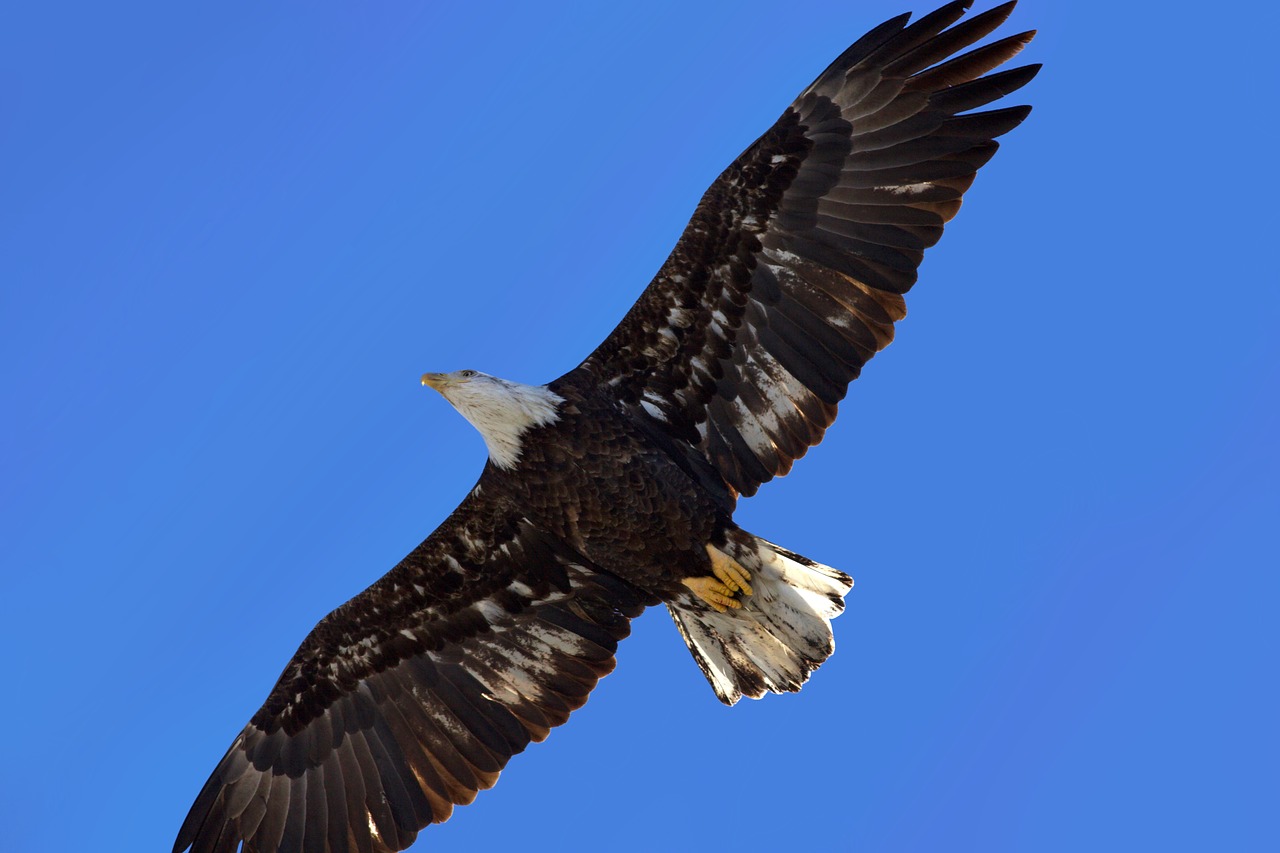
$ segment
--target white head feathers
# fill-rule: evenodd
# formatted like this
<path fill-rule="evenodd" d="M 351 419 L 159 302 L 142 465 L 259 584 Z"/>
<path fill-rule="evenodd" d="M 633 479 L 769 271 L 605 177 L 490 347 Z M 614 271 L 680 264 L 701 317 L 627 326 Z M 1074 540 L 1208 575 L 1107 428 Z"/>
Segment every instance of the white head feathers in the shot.
<path fill-rule="evenodd" d="M 494 463 L 501 468 L 513 468 L 521 455 L 521 438 L 528 429 L 550 423 L 558 418 L 557 407 L 564 400 L 543 386 L 534 386 L 508 381 L 471 370 L 464 370 L 445 374 L 425 373 L 421 381 L 438 391 L 481 433 Z"/>

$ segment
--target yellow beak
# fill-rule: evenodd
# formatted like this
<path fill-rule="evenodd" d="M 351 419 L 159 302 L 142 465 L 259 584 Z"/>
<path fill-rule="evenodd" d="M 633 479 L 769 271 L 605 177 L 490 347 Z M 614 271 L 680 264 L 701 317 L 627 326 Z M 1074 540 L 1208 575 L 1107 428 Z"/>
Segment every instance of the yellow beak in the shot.
<path fill-rule="evenodd" d="M 422 385 L 431 387 L 438 392 L 443 390 L 444 385 L 447 384 L 448 378 L 446 374 L 436 373 L 424 373 L 421 378 Z"/>

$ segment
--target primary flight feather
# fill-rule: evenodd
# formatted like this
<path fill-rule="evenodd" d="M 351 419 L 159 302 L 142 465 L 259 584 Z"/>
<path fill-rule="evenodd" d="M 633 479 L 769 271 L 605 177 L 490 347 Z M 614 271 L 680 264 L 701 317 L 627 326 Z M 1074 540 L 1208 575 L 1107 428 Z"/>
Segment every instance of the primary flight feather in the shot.
<path fill-rule="evenodd" d="M 468 370 L 422 377 L 482 433 L 490 456 L 477 485 L 445 522 L 383 578 L 323 619 L 302 643 L 265 702 L 216 766 L 179 831 L 175 851 L 398 851 L 494 783 L 509 759 L 568 719 L 613 665 L 616 646 L 645 607 L 663 602 L 721 702 L 798 689 L 835 648 L 830 626 L 853 582 L 848 576 L 745 532 L 732 522 L 736 500 L 789 469 L 832 425 L 838 404 L 866 361 L 890 342 L 924 251 L 938 240 L 976 174 L 1030 107 L 979 110 L 1029 82 L 1038 65 L 991 73 L 1032 39 L 1028 31 L 964 52 L 1009 17 L 1012 1 L 958 24 L 971 0 L 959 0 L 909 25 L 908 14 L 885 22 L 854 43 L 709 188 L 668 260 L 620 324 L 579 367 L 544 386 L 527 386 Z"/>

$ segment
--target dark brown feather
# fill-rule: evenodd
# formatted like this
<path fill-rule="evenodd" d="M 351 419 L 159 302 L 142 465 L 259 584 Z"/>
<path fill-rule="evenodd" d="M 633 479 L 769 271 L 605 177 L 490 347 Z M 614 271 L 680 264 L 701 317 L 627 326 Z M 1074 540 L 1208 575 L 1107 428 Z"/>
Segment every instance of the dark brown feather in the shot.
<path fill-rule="evenodd" d="M 1017 2 L 1008 2 L 973 17 L 924 44 L 906 52 L 886 68 L 887 73 L 896 76 L 911 76 L 971 45 L 992 32 L 1010 16 Z"/>
<path fill-rule="evenodd" d="M 612 669 L 612 656 L 628 622 L 653 600 L 622 581 L 601 576 L 517 515 L 505 499 L 483 500 L 473 495 L 426 541 L 379 582 L 323 620 L 301 646 L 264 705 L 210 777 L 180 832 L 174 850 L 231 851 L 243 839 L 248 849 L 305 851 L 350 848 L 360 851 L 404 849 L 423 826 L 447 819 L 455 804 L 465 804 L 494 783 L 508 760 L 583 704 L 600 676 Z"/>
<path fill-rule="evenodd" d="M 644 398 L 663 413 L 660 425 L 674 438 L 696 432 L 700 452 L 738 492 L 749 496 L 764 482 L 785 471 L 804 450 L 778 438 L 777 423 L 799 423 L 814 404 L 833 408 L 870 354 L 889 342 L 901 305 L 889 317 L 882 307 L 863 312 L 870 291 L 895 299 L 913 286 L 924 251 L 938 240 L 977 171 L 997 149 L 994 140 L 1026 118 L 1025 106 L 957 116 L 1025 86 L 1035 74 L 1036 66 L 983 76 L 1020 51 L 1033 35 L 1025 32 L 960 54 L 997 28 L 1014 8 L 1009 2 L 957 24 L 970 2 L 958 0 L 908 25 L 905 15 L 878 26 L 839 56 L 763 136 L 732 163 L 707 191 L 671 256 L 621 323 L 576 371 L 559 382 L 608 386 L 627 404 Z M 783 277 L 768 268 L 776 264 L 785 269 L 818 268 L 828 277 L 821 285 L 835 300 L 806 299 L 797 289 L 815 276 Z M 824 417 L 791 431 L 815 445 L 831 419 Z M 663 325 L 681 343 L 674 353 L 657 345 Z M 778 401 L 771 412 L 757 408 L 762 399 Z M 748 306 L 743 313 L 724 311 L 726 305 Z M 743 383 L 765 383 L 747 395 Z"/>
<path fill-rule="evenodd" d="M 621 323 L 579 368 L 549 386 L 563 398 L 564 425 L 521 448 L 521 465 L 556 478 L 554 488 L 488 467 L 477 488 L 441 527 L 378 582 L 322 620 L 302 644 L 268 696 L 205 783 L 177 836 L 176 851 L 397 851 L 495 783 L 511 757 L 567 720 L 608 672 L 632 619 L 706 564 L 702 546 L 725 532 L 737 494 L 750 495 L 819 442 L 862 365 L 891 340 L 924 253 L 936 241 L 1000 136 L 1026 118 L 1026 106 L 972 113 L 1027 84 L 1039 66 L 988 74 L 1031 40 L 1028 32 L 959 54 L 995 29 L 1011 12 L 1012 2 L 958 24 L 970 0 L 957 0 L 910 25 L 905 14 L 872 30 L 842 53 L 708 189 L 674 251 Z M 764 689 L 749 673 L 737 686 L 750 696 Z M 587 447 L 608 448 L 583 464 Z"/>

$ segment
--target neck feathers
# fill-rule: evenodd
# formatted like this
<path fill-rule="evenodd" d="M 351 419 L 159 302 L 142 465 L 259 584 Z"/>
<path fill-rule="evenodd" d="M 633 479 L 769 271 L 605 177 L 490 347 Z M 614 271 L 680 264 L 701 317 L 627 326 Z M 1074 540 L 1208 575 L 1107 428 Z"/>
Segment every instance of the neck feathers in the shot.
<path fill-rule="evenodd" d="M 521 456 L 523 436 L 529 429 L 554 422 L 559 417 L 557 409 L 563 399 L 543 386 L 530 386 L 486 376 L 477 376 L 448 394 L 449 399 L 458 410 L 481 434 L 487 446 L 491 460 L 500 468 L 509 469 L 515 466 Z"/>

